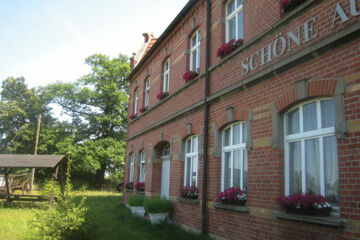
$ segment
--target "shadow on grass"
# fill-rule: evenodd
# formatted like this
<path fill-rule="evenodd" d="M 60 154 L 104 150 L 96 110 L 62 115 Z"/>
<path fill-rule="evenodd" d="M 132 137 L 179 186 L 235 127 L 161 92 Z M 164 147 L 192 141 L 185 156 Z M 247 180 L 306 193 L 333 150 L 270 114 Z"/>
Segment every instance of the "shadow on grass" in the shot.
<path fill-rule="evenodd" d="M 140 239 L 160 239 L 184 240 L 188 239 L 190 240 L 202 239 L 204 240 L 211 239 L 205 236 L 200 236 L 189 233 L 173 225 L 166 223 L 154 226 L 147 221 L 145 219 L 133 216 L 128 208 L 123 203 L 122 197 L 114 195 L 116 196 L 87 196 L 86 206 L 88 207 L 88 211 L 86 215 L 86 219 L 85 228 L 82 236 L 76 236 L 76 239 L 87 239 L 106 240 L 115 239 L 119 240 Z"/>

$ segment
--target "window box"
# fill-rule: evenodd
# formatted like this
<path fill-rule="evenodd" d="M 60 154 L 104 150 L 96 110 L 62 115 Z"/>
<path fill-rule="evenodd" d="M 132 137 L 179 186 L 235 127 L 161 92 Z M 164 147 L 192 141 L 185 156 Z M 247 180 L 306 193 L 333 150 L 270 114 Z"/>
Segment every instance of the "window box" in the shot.
<path fill-rule="evenodd" d="M 128 117 L 131 119 L 134 119 L 138 116 L 136 114 L 132 114 Z"/>
<path fill-rule="evenodd" d="M 246 214 L 250 213 L 250 209 L 249 208 L 245 206 L 241 206 L 235 205 L 224 204 L 220 202 L 216 202 L 212 204 L 215 209 L 218 209 L 232 211 L 243 213 L 247 213 Z"/>
<path fill-rule="evenodd" d="M 148 107 L 143 107 L 138 110 L 142 113 L 148 110 Z"/>
<path fill-rule="evenodd" d="M 283 15 L 286 14 L 286 13 L 291 11 L 306 1 L 307 0 L 281 0 L 280 3 L 280 7 Z"/>
<path fill-rule="evenodd" d="M 327 217 L 313 216 L 305 215 L 291 214 L 281 211 L 275 211 L 273 214 L 276 218 L 281 219 L 298 222 L 302 222 L 306 223 L 324 225 L 322 226 L 337 227 L 343 227 L 347 225 L 347 221 L 338 217 L 331 216 Z"/>
<path fill-rule="evenodd" d="M 194 71 L 188 71 L 183 75 L 183 79 L 187 81 L 185 82 L 188 82 L 195 79 L 198 75 L 198 72 Z"/>
<path fill-rule="evenodd" d="M 198 205 L 200 204 L 200 200 L 196 199 L 189 199 L 181 197 L 180 197 L 176 199 L 178 200 L 176 201 L 183 203 L 191 204 L 194 205 Z"/>
<path fill-rule="evenodd" d="M 185 186 L 185 188 L 184 186 L 181 192 L 181 197 L 187 199 L 192 199 L 190 200 L 198 199 L 198 188 L 194 186 L 190 187 L 189 186 Z"/>
<path fill-rule="evenodd" d="M 169 92 L 160 92 L 157 96 L 158 99 L 161 100 L 168 96 L 169 94 Z"/>
<path fill-rule="evenodd" d="M 139 183 L 135 184 L 135 189 L 138 191 L 144 191 L 145 189 L 145 183 L 143 182 L 137 182 Z"/>
<path fill-rule="evenodd" d="M 222 45 L 217 51 L 217 57 L 223 58 L 229 55 L 236 49 L 240 46 L 243 45 L 243 39 L 239 39 L 237 40 L 233 39 L 228 42 Z"/>
<path fill-rule="evenodd" d="M 128 190 L 132 190 L 133 192 L 133 182 L 128 182 L 127 184 L 126 182 L 125 188 Z"/>

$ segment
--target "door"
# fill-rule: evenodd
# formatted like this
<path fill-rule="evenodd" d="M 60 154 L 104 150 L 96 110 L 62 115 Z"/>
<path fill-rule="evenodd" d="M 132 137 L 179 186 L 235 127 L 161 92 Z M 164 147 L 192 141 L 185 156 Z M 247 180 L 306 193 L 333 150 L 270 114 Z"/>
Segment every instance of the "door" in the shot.
<path fill-rule="evenodd" d="M 169 199 L 169 195 L 170 179 L 170 161 L 168 158 L 167 160 L 163 159 L 162 162 L 162 167 L 161 184 L 161 195 L 162 199 L 163 197 Z"/>

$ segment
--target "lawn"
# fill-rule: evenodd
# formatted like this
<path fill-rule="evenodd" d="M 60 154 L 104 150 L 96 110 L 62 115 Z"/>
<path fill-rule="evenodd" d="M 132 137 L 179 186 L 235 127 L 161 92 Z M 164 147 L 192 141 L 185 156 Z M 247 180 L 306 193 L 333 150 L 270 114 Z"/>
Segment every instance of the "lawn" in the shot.
<path fill-rule="evenodd" d="M 86 221 L 85 230 L 82 236 L 76 236 L 77 240 L 83 239 L 92 240 L 108 240 L 115 239 L 119 240 L 140 239 L 163 239 L 182 240 L 190 239 L 192 240 L 201 239 L 205 240 L 210 238 L 194 235 L 186 232 L 179 228 L 172 225 L 164 224 L 153 227 L 150 223 L 143 219 L 132 216 L 129 210 L 123 205 L 121 195 L 114 192 L 105 192 L 87 191 L 80 194 L 87 197 L 86 204 L 88 211 L 86 217 Z M 0 239 L 9 240 L 38 239 L 40 238 L 34 235 L 33 230 L 30 223 L 34 217 L 36 212 L 46 211 L 36 208 L 23 207 L 21 208 L 12 206 L 10 207 L 4 206 L 0 208 Z"/>

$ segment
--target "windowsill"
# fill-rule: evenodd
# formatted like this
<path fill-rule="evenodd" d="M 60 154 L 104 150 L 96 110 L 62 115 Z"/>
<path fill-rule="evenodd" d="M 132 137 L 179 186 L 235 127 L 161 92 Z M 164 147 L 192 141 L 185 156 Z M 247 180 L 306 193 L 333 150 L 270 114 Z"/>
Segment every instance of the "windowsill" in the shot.
<path fill-rule="evenodd" d="M 214 202 L 216 203 L 213 203 L 213 207 L 217 209 L 233 211 L 243 213 L 248 214 L 250 213 L 250 209 L 246 206 L 238 206 L 234 205 L 224 204 L 218 202 Z"/>
<path fill-rule="evenodd" d="M 313 216 L 305 215 L 289 214 L 282 211 L 275 211 L 273 214 L 276 218 L 281 219 L 292 221 L 301 222 L 320 225 L 332 227 L 342 227 L 346 226 L 347 222 L 345 219 L 342 219 L 338 217 L 332 216 L 331 215 L 327 217 Z"/>
<path fill-rule="evenodd" d="M 180 197 L 178 197 L 177 200 L 178 202 L 190 204 L 194 205 L 198 205 L 200 204 L 200 200 L 196 199 L 188 199 Z"/>

